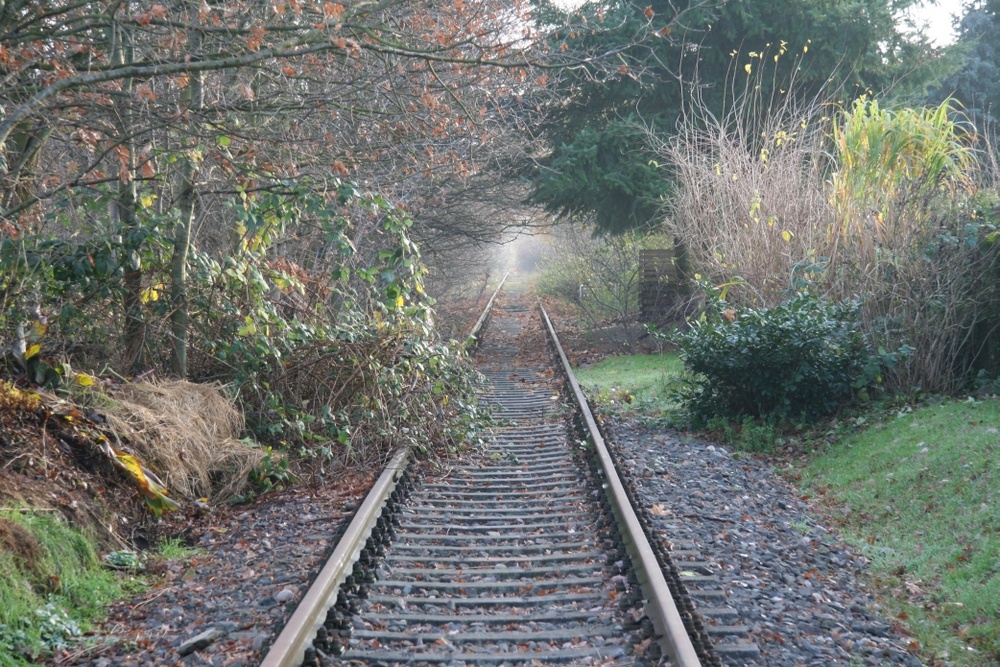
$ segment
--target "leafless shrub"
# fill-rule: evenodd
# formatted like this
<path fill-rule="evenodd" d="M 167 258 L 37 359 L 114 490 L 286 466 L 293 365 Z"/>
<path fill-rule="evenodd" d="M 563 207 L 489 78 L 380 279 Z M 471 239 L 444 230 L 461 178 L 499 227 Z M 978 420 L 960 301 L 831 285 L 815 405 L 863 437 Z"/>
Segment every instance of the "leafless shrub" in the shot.
<path fill-rule="evenodd" d="M 574 305 L 588 328 L 597 329 L 613 325 L 621 326 L 624 336 L 614 342 L 624 351 L 631 350 L 642 332 L 638 319 L 639 305 L 638 296 L 640 277 L 639 252 L 646 244 L 655 243 L 655 239 L 645 239 L 636 231 L 614 236 L 596 236 L 590 227 L 576 223 L 564 225 L 554 229 L 542 254 L 539 283 L 541 290 Z"/>
<path fill-rule="evenodd" d="M 693 269 L 717 284 L 740 278 L 750 287 L 750 291 L 732 291 L 733 299 L 760 304 L 776 304 L 787 291 L 794 273 L 820 260 L 828 229 L 833 222 L 835 212 L 823 187 L 823 169 L 827 161 L 818 106 L 787 103 L 782 103 L 771 113 L 760 113 L 746 103 L 719 120 L 703 110 L 694 110 L 671 141 L 655 140 L 664 163 L 671 166 L 677 186 L 675 198 L 668 203 L 665 219 L 667 229 L 686 244 Z"/>

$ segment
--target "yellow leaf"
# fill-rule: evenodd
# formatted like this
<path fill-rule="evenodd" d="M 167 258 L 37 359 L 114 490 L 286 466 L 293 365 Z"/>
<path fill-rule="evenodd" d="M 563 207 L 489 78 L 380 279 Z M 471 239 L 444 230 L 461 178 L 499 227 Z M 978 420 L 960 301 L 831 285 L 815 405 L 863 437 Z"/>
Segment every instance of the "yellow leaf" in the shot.
<path fill-rule="evenodd" d="M 151 490 L 151 494 L 144 494 L 144 499 L 147 505 L 157 517 L 164 511 L 169 510 L 175 510 L 180 508 L 180 504 L 166 496 Z"/>
<path fill-rule="evenodd" d="M 401 308 L 405 305 L 405 301 L 402 295 L 396 297 L 395 304 L 396 308 Z"/>
<path fill-rule="evenodd" d="M 157 517 L 165 510 L 174 510 L 180 508 L 180 504 L 167 497 L 168 489 L 148 478 L 141 464 L 137 458 L 131 455 L 123 453 L 115 453 L 116 463 L 130 474 L 137 485 L 147 505 Z"/>
<path fill-rule="evenodd" d="M 95 383 L 95 379 L 91 376 L 87 374 L 83 373 L 77 373 L 75 380 L 77 385 L 85 387 L 93 386 Z"/>
<path fill-rule="evenodd" d="M 150 208 L 156 200 L 157 195 L 153 194 L 149 194 L 140 198 L 140 205 L 144 208 Z"/>
<path fill-rule="evenodd" d="M 144 303 L 146 303 L 158 301 L 160 294 L 159 290 L 151 287 L 143 290 L 140 295 L 140 300 Z"/>
<path fill-rule="evenodd" d="M 240 336 L 247 336 L 252 335 L 258 331 L 256 325 L 248 315 L 245 319 L 245 324 L 238 330 L 237 334 Z"/>
<path fill-rule="evenodd" d="M 41 349 L 41 343 L 35 343 L 26 349 L 24 356 L 24 360 L 26 361 L 37 355 Z"/>
<path fill-rule="evenodd" d="M 142 490 L 147 490 L 149 487 L 149 483 L 137 458 L 131 455 L 123 453 L 117 453 L 115 456 L 120 466 L 128 472 L 139 485 Z"/>
<path fill-rule="evenodd" d="M 785 242 L 790 242 L 793 236 L 792 232 L 787 230 L 783 230 L 781 234 L 782 238 Z"/>
<path fill-rule="evenodd" d="M 745 70 L 748 75 L 752 74 L 751 73 L 752 68 L 750 63 L 747 63 L 744 67 Z"/>

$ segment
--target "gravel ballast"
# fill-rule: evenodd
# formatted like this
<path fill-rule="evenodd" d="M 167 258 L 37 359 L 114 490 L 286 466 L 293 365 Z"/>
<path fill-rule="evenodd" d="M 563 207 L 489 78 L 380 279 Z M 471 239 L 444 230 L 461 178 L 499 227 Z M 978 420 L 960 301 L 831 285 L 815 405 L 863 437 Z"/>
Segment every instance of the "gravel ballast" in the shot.
<path fill-rule="evenodd" d="M 808 666 L 921 665 L 906 649 L 909 639 L 883 616 L 862 580 L 866 562 L 829 532 L 807 502 L 763 460 L 733 454 L 725 448 L 664 431 L 606 419 L 605 436 L 622 461 L 621 470 L 632 479 L 659 532 L 653 537 L 669 544 L 694 544 L 727 595 L 722 605 L 732 609 L 761 653 L 755 658 L 726 657 L 726 665 Z M 98 648 L 62 654 L 54 663 L 108 667 L 112 665 L 257 665 L 334 544 L 334 535 L 363 496 L 363 484 L 320 490 L 300 487 L 202 518 L 190 526 L 187 534 L 199 551 L 194 557 L 166 564 L 159 584 L 141 595 L 112 607 L 108 621 L 97 633 Z"/>
<path fill-rule="evenodd" d="M 761 649 L 758 658 L 726 658 L 726 665 L 765 665 L 769 667 L 837 665 L 922 665 L 921 660 L 906 651 L 910 639 L 880 614 L 877 604 L 862 580 L 866 561 L 827 530 L 809 504 L 763 460 L 733 453 L 721 446 L 698 441 L 665 429 L 641 427 L 623 421 L 605 420 L 605 436 L 620 459 L 621 472 L 632 479 L 660 534 L 654 537 L 672 543 L 694 544 L 721 583 L 726 595 L 724 604 L 738 613 L 739 623 L 749 628 L 749 637 Z"/>
<path fill-rule="evenodd" d="M 140 575 L 156 584 L 138 596 L 111 606 L 108 621 L 87 639 L 92 648 L 69 651 L 55 659 L 55 664 L 88 665 L 94 667 L 183 666 L 244 667 L 257 665 L 317 573 L 367 490 L 368 483 L 342 477 L 337 484 L 314 489 L 304 484 L 264 496 L 247 505 L 219 508 L 208 516 L 189 520 L 184 535 L 197 551 L 190 557 L 167 562 L 158 573 Z"/>

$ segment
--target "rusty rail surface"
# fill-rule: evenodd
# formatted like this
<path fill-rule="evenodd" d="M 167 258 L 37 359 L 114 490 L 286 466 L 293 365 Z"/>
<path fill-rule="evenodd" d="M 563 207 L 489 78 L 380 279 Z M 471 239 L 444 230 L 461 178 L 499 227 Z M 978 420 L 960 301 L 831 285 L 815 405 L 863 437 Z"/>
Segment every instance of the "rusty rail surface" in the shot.
<path fill-rule="evenodd" d="M 482 313 L 466 337 L 465 346 L 468 349 L 473 349 L 478 345 L 479 339 L 482 332 L 488 323 L 496 299 L 510 274 L 510 271 L 507 271 L 488 301 Z"/>
<path fill-rule="evenodd" d="M 632 507 L 582 389 L 576 379 L 569 361 L 559 341 L 552 323 L 543 306 L 539 306 L 551 340 L 561 361 L 562 368 L 585 424 L 589 439 L 594 447 L 606 479 L 606 489 L 619 522 L 621 532 L 629 550 L 636 573 L 646 598 L 647 613 L 656 627 L 664 654 L 671 656 L 676 667 L 699 667 L 701 664 L 651 546 Z"/>
<path fill-rule="evenodd" d="M 307 646 L 312 642 L 328 611 L 336 599 L 338 590 L 351 571 L 382 512 L 402 473 L 406 470 L 410 456 L 410 450 L 405 448 L 399 450 L 392 458 L 370 491 L 327 562 L 262 661 L 261 667 L 294 667 L 301 664 Z"/>

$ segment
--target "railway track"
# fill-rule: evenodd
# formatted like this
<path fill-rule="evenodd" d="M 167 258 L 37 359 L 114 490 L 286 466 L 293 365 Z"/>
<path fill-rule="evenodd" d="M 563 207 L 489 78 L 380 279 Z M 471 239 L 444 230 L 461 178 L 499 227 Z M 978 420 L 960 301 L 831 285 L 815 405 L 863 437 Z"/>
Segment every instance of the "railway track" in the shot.
<path fill-rule="evenodd" d="M 570 372 L 567 379 L 559 362 L 567 363 L 547 316 L 529 303 L 520 283 L 507 282 L 504 303 L 494 308 L 495 294 L 470 337 L 479 369 L 489 381 L 481 399 L 492 404 L 496 421 L 485 448 L 440 470 L 412 471 L 407 451 L 397 454 L 376 483 L 337 548 L 262 663 L 267 667 L 302 665 L 553 665 L 722 665 L 720 657 L 680 578 L 682 572 L 712 600 L 711 576 L 689 571 L 704 565 L 693 561 L 678 569 L 659 540 L 649 541 L 643 533 L 644 516 L 632 506 L 587 407 L 573 404 L 583 397 Z M 547 328 L 555 354 L 545 354 Z"/>

